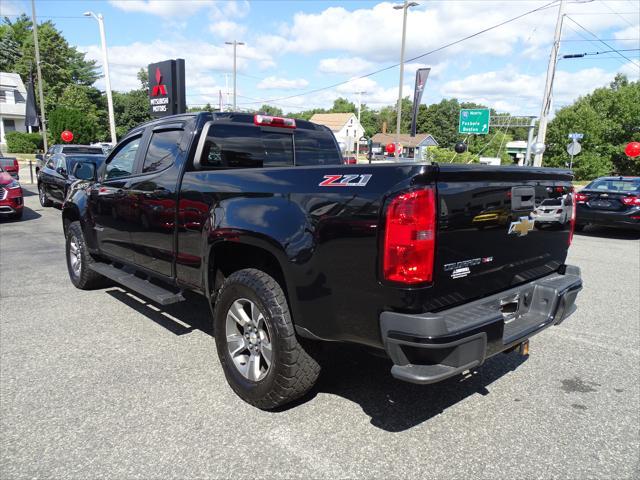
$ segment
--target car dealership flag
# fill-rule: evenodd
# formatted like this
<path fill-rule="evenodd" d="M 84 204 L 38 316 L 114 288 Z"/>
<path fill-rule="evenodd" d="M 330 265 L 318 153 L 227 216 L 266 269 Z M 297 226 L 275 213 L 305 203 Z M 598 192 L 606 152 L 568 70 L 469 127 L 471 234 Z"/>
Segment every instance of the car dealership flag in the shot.
<path fill-rule="evenodd" d="M 417 128 L 416 124 L 419 107 L 424 89 L 430 70 L 430 68 L 421 68 L 416 71 L 416 77 L 414 95 L 411 129 L 411 136 L 415 137 Z"/>
<path fill-rule="evenodd" d="M 25 112 L 25 127 L 39 127 L 39 121 L 37 113 L 36 105 L 36 101 L 34 89 L 33 73 L 30 71 L 26 89 L 27 91 L 26 107 Z"/>

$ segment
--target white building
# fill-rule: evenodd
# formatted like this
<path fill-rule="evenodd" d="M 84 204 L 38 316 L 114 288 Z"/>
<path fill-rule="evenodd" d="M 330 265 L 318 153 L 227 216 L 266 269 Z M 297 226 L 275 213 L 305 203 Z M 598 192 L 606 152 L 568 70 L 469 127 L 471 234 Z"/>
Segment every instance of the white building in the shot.
<path fill-rule="evenodd" d="M 364 129 L 357 119 L 355 113 L 316 113 L 310 119 L 311 122 L 326 126 L 333 132 L 342 149 L 349 152 L 354 152 L 359 139 L 364 136 Z"/>
<path fill-rule="evenodd" d="M 14 131 L 26 132 L 25 122 L 26 100 L 27 95 L 25 86 L 19 74 L 13 73 L 0 72 L 0 149 L 6 150 L 5 132 Z"/>

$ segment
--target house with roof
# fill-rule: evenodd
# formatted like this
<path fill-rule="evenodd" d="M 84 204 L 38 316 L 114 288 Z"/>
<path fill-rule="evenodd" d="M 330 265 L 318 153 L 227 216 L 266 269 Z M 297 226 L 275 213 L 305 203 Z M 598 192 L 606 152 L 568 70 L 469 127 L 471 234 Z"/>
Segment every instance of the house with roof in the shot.
<path fill-rule="evenodd" d="M 427 148 L 431 146 L 438 146 L 438 143 L 432 135 L 424 133 L 422 134 L 416 134 L 415 138 L 407 134 L 400 134 L 399 141 L 402 148 L 401 156 L 408 158 L 415 158 L 419 160 L 425 159 Z M 385 148 L 387 144 L 396 142 L 396 134 L 386 133 L 377 133 L 372 138 L 372 149 L 374 153 L 384 154 Z"/>
<path fill-rule="evenodd" d="M 26 101 L 27 92 L 24 84 L 19 74 L 15 73 L 0 72 L 0 148 L 6 151 L 6 146 L 5 133 L 12 131 L 26 131 L 25 123 Z"/>
<path fill-rule="evenodd" d="M 354 152 L 360 138 L 364 136 L 364 129 L 354 113 L 316 113 L 310 119 L 311 122 L 326 126 L 333 132 L 342 150 L 348 152 Z"/>

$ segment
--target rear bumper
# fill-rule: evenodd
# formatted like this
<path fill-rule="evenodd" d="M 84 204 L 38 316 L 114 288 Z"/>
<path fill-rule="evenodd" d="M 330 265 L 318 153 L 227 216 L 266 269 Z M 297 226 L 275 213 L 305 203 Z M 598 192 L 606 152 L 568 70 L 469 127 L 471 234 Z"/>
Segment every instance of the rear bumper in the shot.
<path fill-rule="evenodd" d="M 640 209 L 636 209 L 622 213 L 617 212 L 599 211 L 590 210 L 583 207 L 578 207 L 576 217 L 576 222 L 579 224 L 590 224 L 606 226 L 615 226 L 636 229 L 640 229 Z"/>
<path fill-rule="evenodd" d="M 426 384 L 438 382 L 481 364 L 489 357 L 519 344 L 549 326 L 560 323 L 575 311 L 575 299 L 582 286 L 580 268 L 567 265 L 563 273 L 555 273 L 512 289 L 463 305 L 439 312 L 415 315 L 390 312 L 383 312 L 380 316 L 381 333 L 386 352 L 394 363 L 391 372 L 395 378 L 413 383 Z"/>

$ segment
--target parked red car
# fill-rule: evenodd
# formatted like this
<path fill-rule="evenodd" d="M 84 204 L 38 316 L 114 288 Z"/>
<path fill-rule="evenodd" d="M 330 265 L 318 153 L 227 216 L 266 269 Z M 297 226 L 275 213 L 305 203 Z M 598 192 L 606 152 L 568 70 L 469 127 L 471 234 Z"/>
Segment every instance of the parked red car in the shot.
<path fill-rule="evenodd" d="M 21 218 L 23 213 L 23 193 L 19 182 L 15 179 L 0 166 L 0 217 L 9 216 L 12 218 L 17 219 Z"/>
<path fill-rule="evenodd" d="M 0 157 L 0 168 L 4 169 L 4 171 L 13 177 L 17 180 L 19 180 L 19 164 L 17 159 L 12 157 Z"/>

